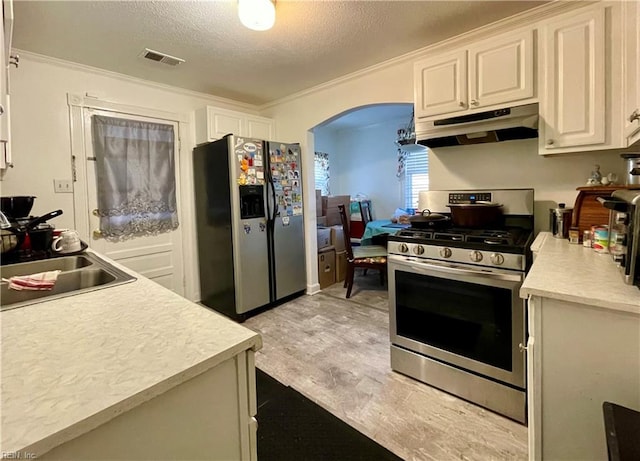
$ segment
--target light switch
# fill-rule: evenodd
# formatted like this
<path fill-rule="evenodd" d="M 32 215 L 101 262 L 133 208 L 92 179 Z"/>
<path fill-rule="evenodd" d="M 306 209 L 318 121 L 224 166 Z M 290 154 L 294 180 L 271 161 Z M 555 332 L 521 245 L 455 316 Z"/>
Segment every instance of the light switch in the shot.
<path fill-rule="evenodd" d="M 57 193 L 73 193 L 73 187 L 72 180 L 54 180 L 54 192 Z"/>

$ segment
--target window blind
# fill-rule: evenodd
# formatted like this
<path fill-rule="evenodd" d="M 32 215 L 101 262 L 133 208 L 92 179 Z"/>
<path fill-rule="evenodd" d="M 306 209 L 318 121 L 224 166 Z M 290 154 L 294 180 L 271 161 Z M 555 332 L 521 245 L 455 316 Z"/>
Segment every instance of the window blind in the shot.
<path fill-rule="evenodd" d="M 428 149 L 427 152 L 409 153 L 405 159 L 404 194 L 404 201 L 405 208 L 418 208 L 418 197 L 420 191 L 429 189 L 429 177 L 428 172 L 429 168 L 428 159 Z"/>

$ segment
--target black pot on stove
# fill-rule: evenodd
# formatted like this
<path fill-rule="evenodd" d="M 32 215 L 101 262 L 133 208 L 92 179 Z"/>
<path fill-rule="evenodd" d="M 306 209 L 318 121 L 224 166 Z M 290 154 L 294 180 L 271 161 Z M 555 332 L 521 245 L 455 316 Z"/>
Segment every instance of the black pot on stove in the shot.
<path fill-rule="evenodd" d="M 432 213 L 429 209 L 424 209 L 417 215 L 410 217 L 409 221 L 412 227 L 416 228 L 425 229 L 440 229 L 450 227 L 451 223 L 451 219 L 444 215 L 436 213 Z"/>

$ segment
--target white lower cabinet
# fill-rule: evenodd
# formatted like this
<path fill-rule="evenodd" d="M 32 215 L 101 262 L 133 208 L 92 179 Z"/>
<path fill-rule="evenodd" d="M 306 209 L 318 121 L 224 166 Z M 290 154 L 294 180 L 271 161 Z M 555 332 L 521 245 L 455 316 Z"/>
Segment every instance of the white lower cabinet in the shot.
<path fill-rule="evenodd" d="M 40 460 L 130 460 L 134 459 L 211 460 L 233 460 L 252 461 L 257 460 L 257 425 L 255 417 L 257 411 L 256 396 L 254 352 L 248 349 L 221 363 L 215 367 L 123 413 L 106 423 L 39 456 Z"/>
<path fill-rule="evenodd" d="M 196 111 L 196 143 L 199 144 L 220 139 L 226 135 L 231 134 L 265 140 L 271 140 L 275 139 L 275 124 L 273 119 L 231 110 L 218 108 L 211 106 L 207 106 Z"/>
<path fill-rule="evenodd" d="M 632 313 L 542 297 L 532 296 L 529 303 L 529 319 L 530 339 L 527 352 L 528 366 L 529 455 L 531 460 L 607 460 L 607 451 L 602 404 L 607 401 L 631 408 L 640 409 L 640 315 Z"/>

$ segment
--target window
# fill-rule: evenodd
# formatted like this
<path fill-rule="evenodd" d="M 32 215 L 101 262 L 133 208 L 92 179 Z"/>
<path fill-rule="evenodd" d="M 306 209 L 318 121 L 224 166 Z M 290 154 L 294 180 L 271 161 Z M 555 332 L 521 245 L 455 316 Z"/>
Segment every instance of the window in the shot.
<path fill-rule="evenodd" d="M 420 191 L 429 189 L 428 160 L 428 150 L 424 152 L 407 153 L 404 162 L 404 205 L 406 209 L 411 208 L 418 209 L 418 197 Z"/>
<path fill-rule="evenodd" d="M 315 152 L 314 159 L 315 166 L 314 170 L 315 182 L 315 189 L 322 190 L 321 195 L 330 195 L 329 182 L 329 153 Z"/>
<path fill-rule="evenodd" d="M 92 115 L 93 147 L 96 159 L 96 172 L 98 211 L 102 236 L 109 241 L 121 241 L 139 236 L 155 235 L 177 229 L 179 225 L 176 199 L 174 127 L 169 124 L 155 123 L 96 115 Z"/>

